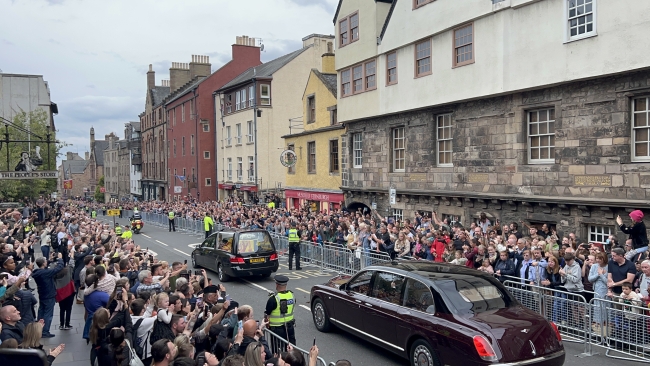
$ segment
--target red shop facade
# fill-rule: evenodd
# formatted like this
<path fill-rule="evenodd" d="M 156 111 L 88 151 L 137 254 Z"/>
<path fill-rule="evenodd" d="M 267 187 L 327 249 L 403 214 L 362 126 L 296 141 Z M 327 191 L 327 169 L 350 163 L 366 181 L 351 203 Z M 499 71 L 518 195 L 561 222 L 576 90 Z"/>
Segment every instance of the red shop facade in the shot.
<path fill-rule="evenodd" d="M 286 206 L 290 208 L 294 208 L 298 209 L 302 208 L 309 207 L 310 211 L 315 212 L 321 211 L 325 212 L 329 212 L 332 210 L 340 209 L 344 200 L 343 193 L 323 192 L 285 189 Z"/>
<path fill-rule="evenodd" d="M 219 199 L 223 199 L 231 197 L 238 197 L 244 200 L 249 200 L 258 191 L 258 187 L 256 185 L 234 184 L 229 184 L 226 183 L 222 184 L 218 184 L 219 192 Z"/>

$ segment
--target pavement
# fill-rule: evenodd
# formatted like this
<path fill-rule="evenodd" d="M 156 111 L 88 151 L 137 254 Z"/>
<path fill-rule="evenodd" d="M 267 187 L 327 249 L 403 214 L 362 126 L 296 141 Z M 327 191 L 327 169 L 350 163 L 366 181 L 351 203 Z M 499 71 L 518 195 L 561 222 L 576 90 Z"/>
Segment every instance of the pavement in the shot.
<path fill-rule="evenodd" d="M 327 333 L 318 332 L 313 324 L 309 303 L 309 291 L 313 285 L 324 283 L 336 273 L 319 270 L 321 268 L 305 265 L 303 271 L 288 271 L 287 258 L 281 258 L 280 268 L 276 274 L 283 274 L 290 278 L 289 287 L 295 294 L 298 306 L 295 311 L 297 343 L 298 347 L 308 350 L 315 339 L 320 351 L 320 355 L 326 362 L 334 362 L 340 359 L 347 359 L 355 366 L 363 365 L 372 366 L 398 366 L 409 365 L 408 360 L 401 358 L 382 348 L 369 343 L 357 337 L 338 330 Z M 190 255 L 194 247 L 203 241 L 203 235 L 191 235 L 179 232 L 168 232 L 167 229 L 145 224 L 142 234 L 132 236 L 135 242 L 143 248 L 147 247 L 158 254 L 158 258 L 170 262 L 187 260 L 191 262 Z M 52 348 L 61 343 L 67 344 L 65 349 L 53 364 L 72 366 L 88 366 L 90 350 L 82 336 L 84 322 L 83 317 L 83 305 L 74 304 L 72 314 L 72 330 L 58 330 L 59 320 L 59 312 L 57 303 L 51 331 L 56 337 L 42 340 L 45 349 Z M 251 305 L 254 310 L 254 317 L 261 320 L 265 305 L 269 295 L 276 288 L 272 278 L 255 277 L 251 278 L 234 279 L 224 284 L 229 295 L 241 304 Z M 567 354 L 565 365 L 576 366 L 608 366 L 615 362 L 619 365 L 637 365 L 642 363 L 609 358 L 604 356 L 605 350 L 595 346 L 593 351 L 600 354 L 584 358 L 578 357 L 584 350 L 584 344 L 564 342 Z M 208 271 L 208 275 L 215 283 L 219 283 L 215 273 Z M 112 223 L 112 218 L 99 216 L 99 219 Z M 122 225 L 129 220 L 117 219 Z"/>

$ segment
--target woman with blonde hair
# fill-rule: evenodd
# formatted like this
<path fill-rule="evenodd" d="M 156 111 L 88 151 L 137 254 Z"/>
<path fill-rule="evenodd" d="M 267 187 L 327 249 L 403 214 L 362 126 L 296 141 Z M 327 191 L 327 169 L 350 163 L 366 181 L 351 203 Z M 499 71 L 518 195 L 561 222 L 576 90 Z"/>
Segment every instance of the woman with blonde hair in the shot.
<path fill-rule="evenodd" d="M 259 342 L 252 342 L 247 346 L 244 357 L 244 364 L 247 366 L 264 366 L 265 354 L 265 350 L 263 344 Z"/>
<path fill-rule="evenodd" d="M 44 352 L 43 347 L 40 342 L 41 340 L 44 322 L 40 321 L 38 322 L 34 322 L 27 324 L 23 332 L 23 342 L 17 347 L 24 349 L 38 349 Z M 51 348 L 47 358 L 49 365 L 52 365 L 55 359 L 65 348 L 65 344 L 61 344 L 52 350 Z"/>

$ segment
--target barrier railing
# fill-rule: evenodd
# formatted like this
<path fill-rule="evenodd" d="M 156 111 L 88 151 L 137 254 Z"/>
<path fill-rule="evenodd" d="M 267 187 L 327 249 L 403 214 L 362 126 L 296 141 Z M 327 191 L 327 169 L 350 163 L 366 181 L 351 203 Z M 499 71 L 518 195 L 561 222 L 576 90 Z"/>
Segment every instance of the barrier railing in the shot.
<path fill-rule="evenodd" d="M 287 340 L 282 338 L 268 329 L 264 329 L 264 335 L 272 353 L 276 353 L 279 354 L 287 351 L 287 346 L 289 343 Z M 307 364 L 309 364 L 310 357 L 309 352 L 292 344 L 292 348 L 293 348 L 301 352 L 303 355 Z M 321 366 L 326 366 L 328 365 L 324 359 L 318 356 L 316 365 Z"/>

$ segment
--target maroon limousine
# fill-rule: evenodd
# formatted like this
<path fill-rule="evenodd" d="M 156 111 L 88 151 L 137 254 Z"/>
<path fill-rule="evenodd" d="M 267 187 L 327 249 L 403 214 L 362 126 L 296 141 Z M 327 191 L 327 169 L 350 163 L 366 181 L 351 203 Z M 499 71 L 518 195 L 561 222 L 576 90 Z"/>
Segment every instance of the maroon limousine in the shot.
<path fill-rule="evenodd" d="M 429 262 L 395 262 L 391 264 L 368 267 L 353 276 L 338 276 L 323 285 L 314 286 L 311 290 L 311 306 L 314 324 L 319 331 L 326 332 L 335 326 L 404 357 L 414 366 L 469 365 L 532 365 L 555 366 L 564 364 L 565 352 L 557 327 L 538 314 L 524 307 L 512 297 L 502 284 L 492 277 L 475 270 L 459 266 Z"/>

